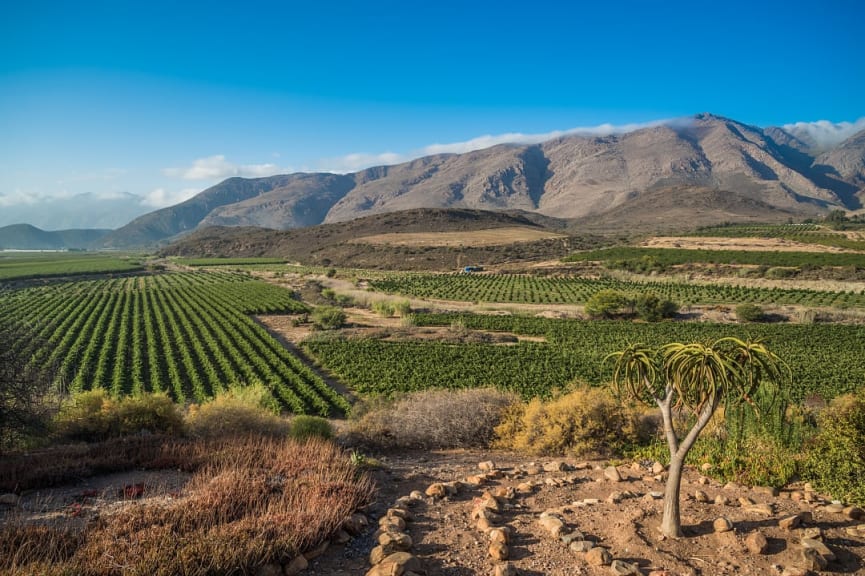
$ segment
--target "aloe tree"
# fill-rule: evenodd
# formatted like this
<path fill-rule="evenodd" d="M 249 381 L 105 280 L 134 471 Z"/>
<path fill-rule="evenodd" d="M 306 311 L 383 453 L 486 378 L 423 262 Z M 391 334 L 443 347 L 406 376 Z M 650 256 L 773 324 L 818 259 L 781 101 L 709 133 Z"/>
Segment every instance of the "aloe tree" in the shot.
<path fill-rule="evenodd" d="M 608 356 L 607 360 L 615 360 L 613 386 L 618 394 L 650 404 L 656 404 L 661 410 L 665 436 L 670 454 L 670 462 L 664 500 L 664 512 L 661 527 L 662 534 L 669 537 L 682 537 L 679 502 L 681 478 L 686 456 L 720 404 L 747 403 L 757 409 L 753 399 L 756 392 L 763 382 L 781 383 L 788 372 L 784 363 L 761 342 L 744 341 L 736 338 L 723 338 L 710 343 L 672 343 L 653 349 L 637 344 Z M 674 411 L 691 413 L 695 418 L 693 425 L 681 437 L 673 425 Z"/>

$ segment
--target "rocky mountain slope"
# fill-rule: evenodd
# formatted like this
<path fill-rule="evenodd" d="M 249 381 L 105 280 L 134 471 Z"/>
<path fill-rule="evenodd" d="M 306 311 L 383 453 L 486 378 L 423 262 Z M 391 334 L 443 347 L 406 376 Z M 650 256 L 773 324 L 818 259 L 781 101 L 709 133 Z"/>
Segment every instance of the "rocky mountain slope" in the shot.
<path fill-rule="evenodd" d="M 248 226 L 284 229 L 351 220 L 363 216 L 416 208 L 464 208 L 484 210 L 519 210 L 591 223 L 612 222 L 615 214 L 639 215 L 618 225 L 671 223 L 669 209 L 676 207 L 676 219 L 681 223 L 695 217 L 705 224 L 719 221 L 776 220 L 813 215 L 831 208 L 860 209 L 865 191 L 865 135 L 861 132 L 818 156 L 814 145 L 781 128 L 761 129 L 718 116 L 703 114 L 659 126 L 605 137 L 570 135 L 535 145 L 502 145 L 463 154 L 436 154 L 398 165 L 374 167 L 352 174 L 295 174 L 253 179 L 231 178 L 180 204 L 145 215 L 109 235 L 105 245 L 117 247 L 159 242 L 204 226 Z M 681 209 L 692 204 L 698 212 Z"/>
<path fill-rule="evenodd" d="M 100 242 L 110 231 L 93 229 L 46 231 L 28 224 L 17 224 L 0 227 L 0 249 L 15 250 L 50 250 L 89 249 L 98 246 Z"/>

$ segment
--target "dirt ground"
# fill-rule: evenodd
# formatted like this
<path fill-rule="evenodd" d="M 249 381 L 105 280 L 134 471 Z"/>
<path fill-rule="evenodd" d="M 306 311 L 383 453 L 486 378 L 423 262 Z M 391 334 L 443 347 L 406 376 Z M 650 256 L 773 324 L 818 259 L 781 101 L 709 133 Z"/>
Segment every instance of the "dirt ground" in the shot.
<path fill-rule="evenodd" d="M 661 519 L 663 482 L 653 479 L 650 462 L 621 464 L 617 468 L 623 478 L 621 482 L 606 481 L 603 469 L 608 463 L 603 461 L 580 463 L 573 460 L 536 460 L 505 453 L 469 451 L 430 452 L 380 455 L 381 467 L 372 471 L 378 486 L 377 501 L 366 511 L 374 522 L 398 498 L 419 489 L 422 493 L 431 483 L 461 480 L 479 472 L 478 463 L 492 459 L 503 476 L 482 486 L 465 487 L 455 496 L 439 500 L 427 497 L 412 508 L 413 518 L 406 528 L 414 543 L 412 552 L 420 559 L 428 576 L 464 576 L 492 574 L 493 565 L 487 553 L 488 541 L 469 518 L 474 502 L 487 488 L 514 487 L 528 481 L 534 486 L 530 492 L 505 501 L 499 524 L 513 528 L 510 561 L 522 576 L 559 576 L 611 574 L 610 566 L 594 567 L 537 523 L 541 512 L 558 513 L 568 531 L 579 530 L 586 539 L 608 549 L 612 557 L 638 565 L 641 574 L 664 569 L 670 575 L 777 574 L 800 564 L 800 540 L 807 530 L 822 529 L 825 541 L 837 557 L 824 573 L 865 574 L 865 533 L 853 529 L 861 523 L 826 509 L 823 499 L 812 503 L 794 501 L 792 489 L 775 496 L 765 489 L 721 485 L 701 476 L 696 469 L 688 469 L 682 487 L 682 517 L 686 537 L 665 540 L 657 529 Z M 369 567 L 367 556 L 374 543 L 369 532 L 343 545 L 331 545 L 324 555 L 310 563 L 309 576 L 365 574 Z M 790 531 L 778 527 L 779 518 L 810 511 L 814 520 Z M 749 553 L 744 540 L 753 532 L 760 532 L 769 540 L 766 554 Z M 712 522 L 722 516 L 732 521 L 734 530 L 715 534 Z M 570 470 L 544 472 L 545 465 L 562 462 Z M 703 504 L 693 498 L 697 490 L 703 491 L 712 502 Z M 730 504 L 713 503 L 718 495 L 728 498 Z M 739 498 L 749 498 L 758 506 L 742 505 Z"/>
<path fill-rule="evenodd" d="M 834 247 L 808 243 L 802 243 L 780 238 L 756 238 L 743 237 L 737 238 L 715 237 L 654 237 L 643 242 L 640 246 L 658 248 L 672 248 L 714 250 L 773 251 L 820 252 L 855 252 L 855 251 Z"/>
<path fill-rule="evenodd" d="M 395 246 L 447 246 L 451 247 L 462 246 L 482 247 L 487 246 L 507 245 L 517 242 L 526 242 L 554 238 L 562 238 L 566 236 L 544 230 L 524 227 L 506 227 L 472 231 L 445 232 L 405 233 L 386 233 L 356 238 L 350 242 L 358 244 L 377 244 Z"/>

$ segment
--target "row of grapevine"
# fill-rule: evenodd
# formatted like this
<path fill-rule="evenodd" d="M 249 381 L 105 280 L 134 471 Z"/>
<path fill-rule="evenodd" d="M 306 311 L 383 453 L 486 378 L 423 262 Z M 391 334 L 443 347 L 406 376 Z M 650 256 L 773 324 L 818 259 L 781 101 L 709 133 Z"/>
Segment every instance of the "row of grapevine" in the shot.
<path fill-rule="evenodd" d="M 652 292 L 681 304 L 726 304 L 749 303 L 783 305 L 836 306 L 840 307 L 865 306 L 865 293 L 776 288 L 756 288 L 723 284 L 701 285 L 676 282 L 629 282 L 612 279 L 590 279 L 574 277 L 543 277 L 502 274 L 426 274 L 422 275 L 393 275 L 384 279 L 371 281 L 371 286 L 378 290 L 417 297 L 467 301 L 502 302 L 549 304 L 579 304 L 585 302 L 599 290 L 612 289 L 634 294 Z"/>
<path fill-rule="evenodd" d="M 166 391 L 179 402 L 200 402 L 227 388 L 259 382 L 270 388 L 276 398 L 291 412 L 325 414 L 348 411 L 350 404 L 275 340 L 247 314 L 277 311 L 302 311 L 306 308 L 284 289 L 251 279 L 248 275 L 225 272 L 194 272 L 55 284 L 0 293 L 0 319 L 29 325 L 34 338 L 16 343 L 16 352 L 29 355 L 31 370 L 56 365 L 56 383 L 73 391 L 102 387 L 117 396 L 144 391 Z"/>

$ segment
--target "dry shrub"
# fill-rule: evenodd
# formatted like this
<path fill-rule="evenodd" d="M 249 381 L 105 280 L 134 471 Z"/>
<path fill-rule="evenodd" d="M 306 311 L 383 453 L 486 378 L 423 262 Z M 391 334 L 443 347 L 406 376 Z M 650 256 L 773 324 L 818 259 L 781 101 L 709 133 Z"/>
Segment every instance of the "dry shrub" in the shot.
<path fill-rule="evenodd" d="M 313 439 L 301 443 L 264 437 L 249 437 L 220 441 L 200 441 L 188 444 L 191 452 L 208 455 L 177 500 L 165 502 L 144 502 L 102 515 L 87 526 L 86 531 L 76 539 L 60 534 L 37 534 L 38 529 L 7 526 L 0 532 L 0 573 L 18 574 L 137 575 L 153 576 L 255 573 L 255 568 L 269 562 L 285 562 L 332 536 L 350 514 L 370 501 L 373 490 L 371 482 L 354 467 L 345 453 L 331 442 Z M 38 554 L 26 551 L 29 546 L 45 551 Z M 46 548 L 45 537 L 54 544 Z"/>
<path fill-rule="evenodd" d="M 548 401 L 535 398 L 526 403 L 514 405 L 495 430 L 497 447 L 539 454 L 605 454 L 620 453 L 626 448 L 646 440 L 651 432 L 645 411 L 639 408 L 621 404 L 606 388 L 594 388 L 583 385 L 566 394 L 555 397 Z"/>
<path fill-rule="evenodd" d="M 54 421 L 54 430 L 57 437 L 62 440 L 94 442 L 116 437 L 140 433 L 144 431 L 151 433 L 180 434 L 183 428 L 182 416 L 176 404 L 165 393 L 144 393 L 119 399 L 112 398 L 105 389 L 97 389 L 76 394 L 63 404 Z"/>
<path fill-rule="evenodd" d="M 323 417 L 307 415 L 297 415 L 291 421 L 289 436 L 294 439 L 303 441 L 310 438 L 331 439 L 334 435 L 333 428 L 329 421 Z"/>
<path fill-rule="evenodd" d="M 268 403 L 267 398 L 250 391 L 229 391 L 201 405 L 191 405 L 187 413 L 186 420 L 187 432 L 194 437 L 207 438 L 215 438 L 223 436 L 237 436 L 251 433 L 268 436 L 285 436 L 289 430 L 288 422 L 274 413 Z"/>
<path fill-rule="evenodd" d="M 517 400 L 515 395 L 491 388 L 457 390 L 434 390 L 412 393 L 395 401 L 369 407 L 356 421 L 352 422 L 348 434 L 348 442 L 379 448 L 426 448 L 487 447 L 493 436 L 493 431 L 505 409 Z"/>

